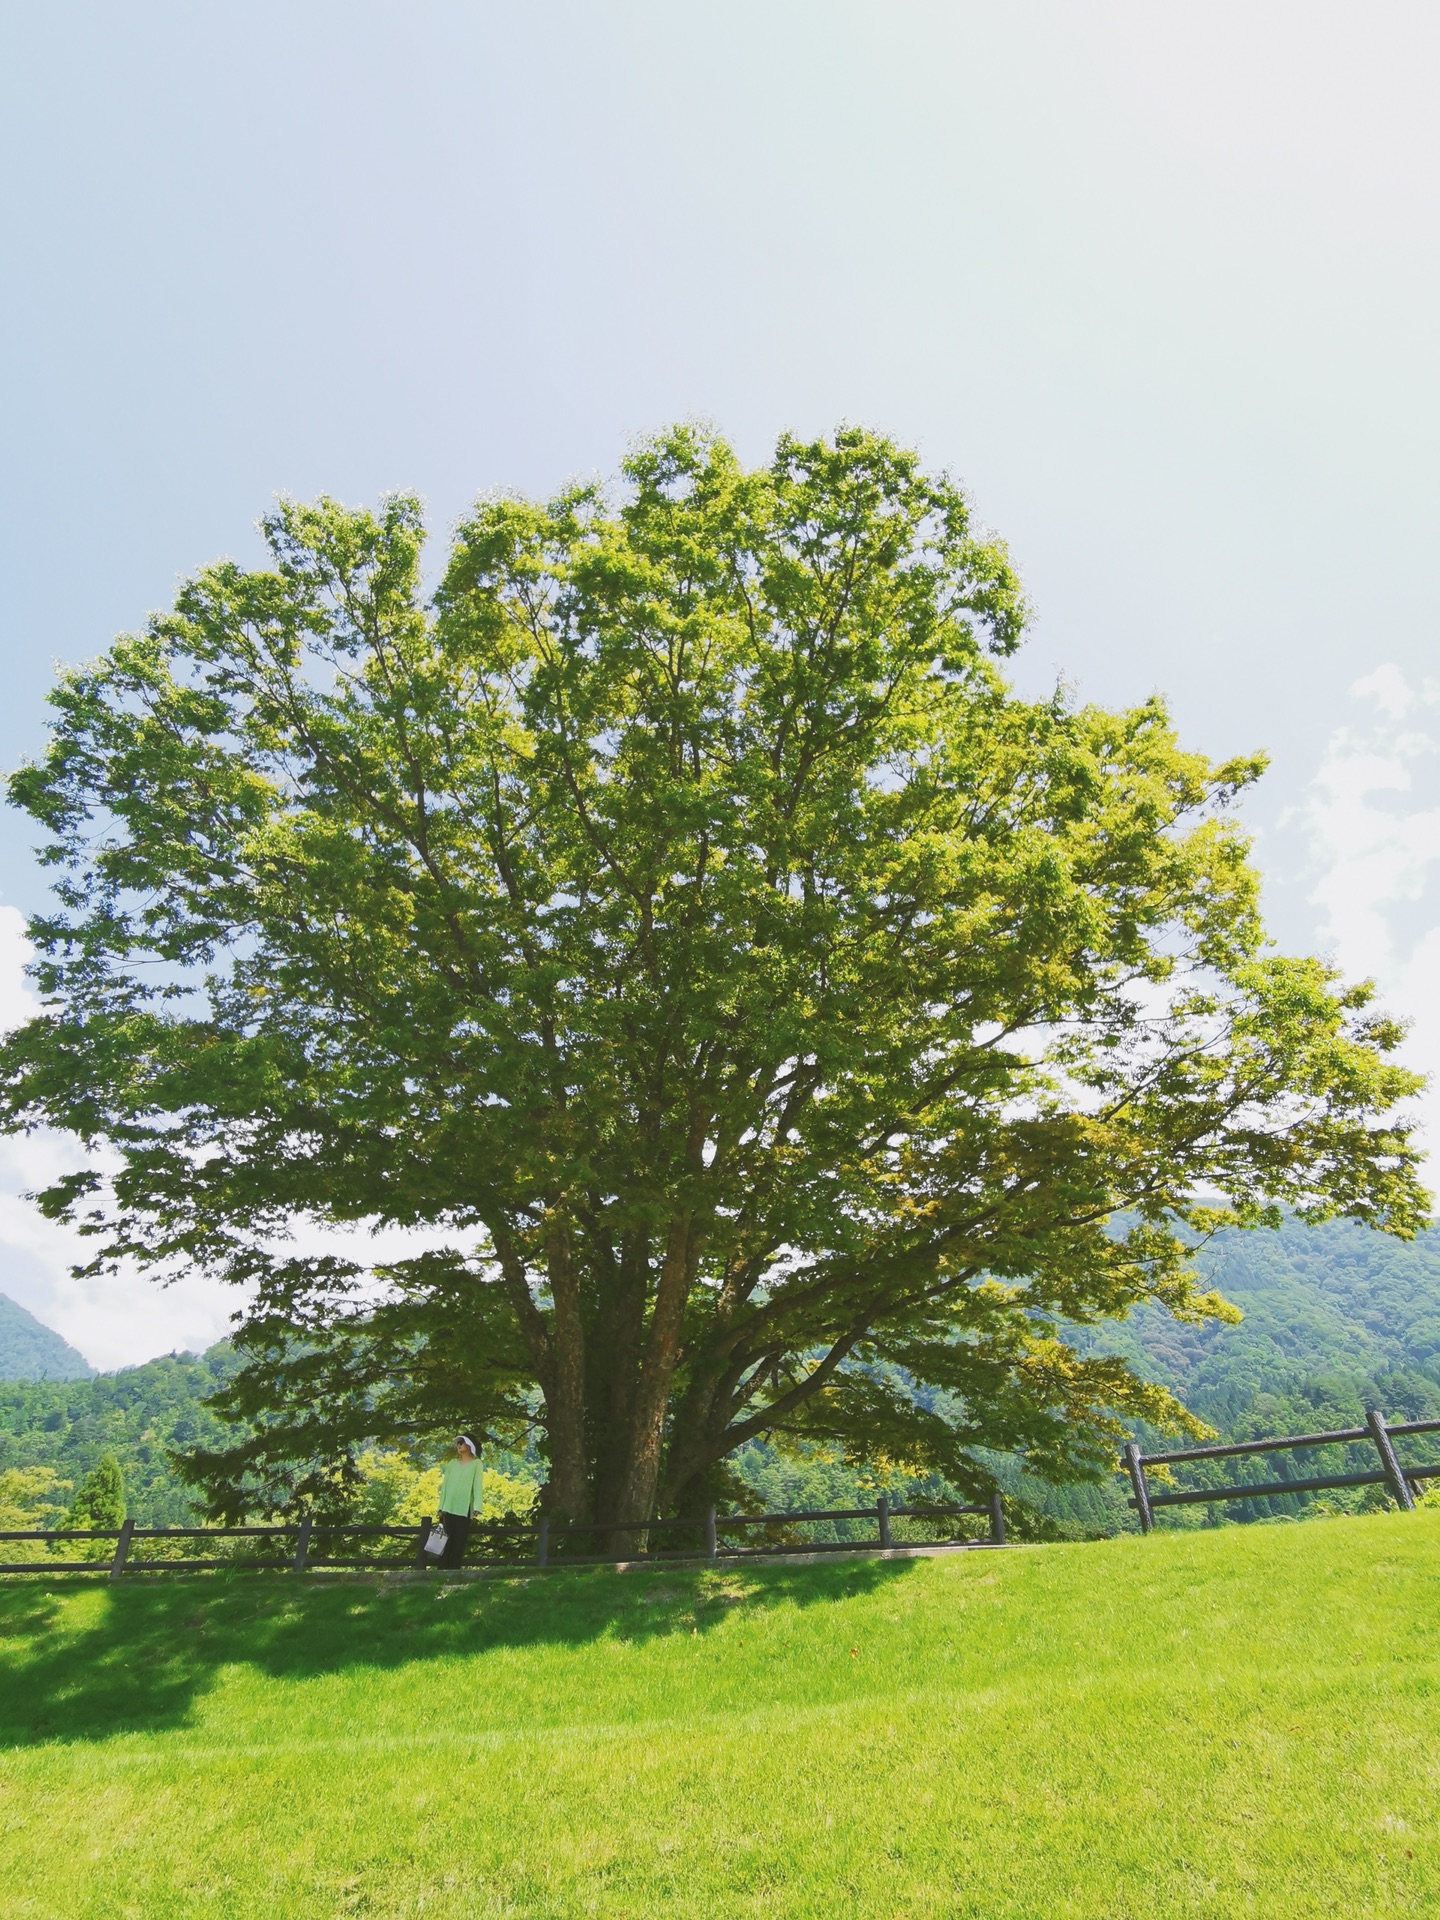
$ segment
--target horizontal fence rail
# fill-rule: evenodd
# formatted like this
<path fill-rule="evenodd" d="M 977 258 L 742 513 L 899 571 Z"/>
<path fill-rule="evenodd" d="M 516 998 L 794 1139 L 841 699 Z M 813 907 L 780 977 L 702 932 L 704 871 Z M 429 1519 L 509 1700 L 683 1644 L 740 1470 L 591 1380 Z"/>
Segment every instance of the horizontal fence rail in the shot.
<path fill-rule="evenodd" d="M 998 1491 L 984 1504 L 893 1507 L 884 1495 L 871 1507 L 721 1515 L 713 1506 L 696 1518 L 614 1522 L 557 1522 L 546 1516 L 476 1522 L 468 1537 L 480 1564 L 500 1568 L 613 1565 L 620 1540 L 626 1557 L 642 1562 L 742 1560 L 759 1557 L 874 1551 L 918 1545 L 1005 1545 L 1007 1528 Z M 1384 1486 L 1400 1510 L 1414 1509 L 1416 1485 L 1440 1478 L 1440 1462 L 1401 1461 L 1395 1440 L 1440 1432 L 1440 1419 L 1389 1423 L 1379 1410 L 1371 1410 L 1364 1426 L 1146 1453 L 1134 1441 L 1125 1445 L 1120 1464 L 1132 1483 L 1128 1505 L 1136 1510 L 1142 1532 L 1153 1532 L 1157 1508 L 1281 1497 L 1367 1486 Z M 290 1571 L 395 1568 L 430 1564 L 423 1550 L 433 1520 L 403 1525 L 330 1523 L 305 1514 L 286 1523 L 224 1527 L 141 1527 L 132 1519 L 115 1528 L 0 1530 L 0 1543 L 23 1542 L 44 1551 L 27 1560 L 0 1562 L 0 1575 L 73 1572 L 110 1575 L 226 1570 Z M 1220 1460 L 1358 1446 L 1373 1446 L 1377 1467 L 1220 1486 L 1183 1487 L 1151 1483 L 1151 1471 Z M 974 1518 L 988 1522 L 985 1539 L 952 1537 L 896 1540 L 895 1530 L 916 1523 L 928 1528 Z M 254 1554 L 187 1552 L 184 1545 L 252 1541 L 265 1544 Z M 874 1528 L 870 1537 L 800 1538 L 797 1530 L 818 1525 L 835 1529 Z M 55 1558 L 55 1548 L 81 1542 L 91 1550 L 82 1558 Z M 770 1535 L 751 1545 L 731 1542 L 755 1528 Z M 402 1544 L 399 1557 L 384 1550 Z"/>
<path fill-rule="evenodd" d="M 1440 1477 L 1440 1462 L 1401 1462 L 1394 1445 L 1396 1438 L 1440 1432 L 1440 1419 L 1390 1423 L 1378 1409 L 1369 1411 L 1365 1426 L 1145 1454 L 1135 1441 L 1125 1444 L 1120 1468 L 1128 1473 L 1133 1491 L 1127 1504 L 1137 1511 L 1142 1532 L 1152 1532 L 1156 1508 L 1274 1497 L 1369 1485 L 1383 1485 L 1401 1511 L 1415 1508 L 1415 1484 Z M 1178 1487 L 1152 1484 L 1148 1473 L 1153 1469 L 1230 1458 L 1310 1450 L 1360 1444 L 1374 1446 L 1379 1469 L 1318 1474 L 1216 1487 Z"/>
<path fill-rule="evenodd" d="M 916 1545 L 1005 1545 L 1005 1518 L 998 1492 L 986 1504 L 893 1507 L 883 1495 L 873 1507 L 722 1516 L 713 1506 L 696 1519 L 561 1523 L 547 1517 L 475 1522 L 466 1543 L 477 1550 L 478 1564 L 514 1568 L 614 1564 L 614 1541 L 626 1541 L 624 1557 L 647 1562 L 741 1560 L 760 1556 L 877 1551 Z M 403 1568 L 432 1564 L 423 1549 L 433 1521 L 399 1526 L 332 1524 L 306 1514 L 283 1524 L 224 1527 L 142 1527 L 128 1519 L 118 1528 L 0 1531 L 0 1541 L 27 1542 L 46 1551 L 29 1560 L 0 1563 L 0 1574 L 75 1572 L 120 1576 L 217 1570 L 288 1571 Z M 797 1529 L 818 1525 L 851 1528 L 864 1522 L 874 1537 L 820 1540 L 797 1538 Z M 958 1538 L 934 1539 L 933 1529 L 976 1516 L 987 1523 L 985 1539 Z M 189 1545 L 232 1541 L 266 1543 L 257 1554 L 198 1554 L 183 1550 Z M 725 1536 L 748 1529 L 771 1529 L 771 1539 L 733 1546 Z M 93 1550 L 83 1558 L 56 1558 L 54 1548 L 65 1543 L 85 1543 Z M 896 1527 L 905 1532 L 912 1521 L 932 1531 L 928 1540 L 896 1540 Z M 400 1556 L 383 1554 L 394 1543 L 405 1543 Z M 596 1550 L 604 1540 L 613 1543 L 609 1553 Z"/>

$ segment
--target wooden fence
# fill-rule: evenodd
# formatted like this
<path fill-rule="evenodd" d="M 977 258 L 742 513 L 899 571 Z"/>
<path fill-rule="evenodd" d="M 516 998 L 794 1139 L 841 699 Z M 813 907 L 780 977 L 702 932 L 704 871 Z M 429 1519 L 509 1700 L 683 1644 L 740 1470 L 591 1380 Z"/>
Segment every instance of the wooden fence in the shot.
<path fill-rule="evenodd" d="M 595 1535 L 623 1535 L 635 1542 L 627 1557 L 648 1562 L 740 1560 L 762 1556 L 875 1551 L 922 1544 L 1005 1545 L 1005 1520 L 998 1493 L 985 1505 L 892 1507 L 883 1494 L 874 1507 L 723 1516 L 712 1506 L 700 1518 L 622 1523 L 555 1523 L 549 1519 L 479 1522 L 471 1529 L 466 1558 L 500 1570 L 614 1564 L 617 1555 L 595 1552 Z M 127 1519 L 119 1529 L 0 1531 L 0 1541 L 44 1544 L 46 1557 L 0 1564 L 0 1575 L 71 1572 L 120 1576 L 229 1569 L 304 1572 L 314 1569 L 386 1569 L 426 1564 L 422 1547 L 431 1523 L 398 1527 L 328 1524 L 308 1516 L 271 1526 L 147 1528 Z M 949 1523 L 978 1516 L 987 1522 L 987 1540 L 942 1538 Z M 204 1543 L 252 1540 L 266 1543 L 256 1555 L 204 1555 Z M 826 1540 L 796 1538 L 799 1529 L 820 1524 L 848 1529 L 852 1537 Z M 72 1560 L 53 1557 L 54 1548 L 64 1543 L 84 1543 L 103 1552 Z M 929 1532 L 927 1540 L 904 1539 L 914 1522 Z M 874 1528 L 874 1538 L 853 1536 L 857 1522 Z M 731 1534 L 740 1534 L 746 1544 L 730 1544 Z M 363 1551 L 372 1542 L 379 1552 Z"/>
<path fill-rule="evenodd" d="M 1383 1484 L 1400 1510 L 1414 1509 L 1414 1484 L 1425 1479 L 1440 1478 L 1440 1463 L 1402 1463 L 1393 1443 L 1399 1437 L 1440 1432 L 1440 1419 L 1389 1424 L 1381 1411 L 1371 1410 L 1363 1427 L 1143 1454 L 1137 1443 L 1126 1444 L 1122 1459 L 1134 1489 L 1127 1504 L 1136 1509 L 1143 1533 L 1154 1528 L 1154 1510 L 1162 1507 L 1271 1497 Z M 1310 1450 L 1358 1443 L 1372 1444 L 1379 1463 L 1378 1469 L 1292 1477 L 1220 1487 L 1152 1486 L 1146 1469 L 1228 1458 Z"/>
<path fill-rule="evenodd" d="M 1005 1519 L 998 1492 L 986 1504 L 892 1507 L 883 1495 L 874 1507 L 723 1516 L 713 1507 L 696 1519 L 561 1524 L 547 1519 L 480 1522 L 472 1528 L 466 1558 L 500 1570 L 614 1564 L 616 1554 L 596 1552 L 596 1535 L 634 1540 L 627 1557 L 636 1561 L 730 1561 L 763 1556 L 880 1551 L 910 1544 L 1005 1545 Z M 1402 1511 L 1415 1507 L 1414 1485 L 1440 1476 L 1440 1462 L 1402 1462 L 1393 1443 L 1408 1436 L 1440 1433 L 1440 1419 L 1391 1423 L 1373 1409 L 1362 1427 L 1146 1453 L 1134 1441 L 1121 1456 L 1143 1533 L 1153 1531 L 1156 1508 L 1275 1497 L 1373 1485 L 1384 1486 Z M 46 1548 L 44 1557 L 0 1564 L 0 1574 L 79 1573 L 121 1575 L 219 1570 L 281 1570 L 383 1569 L 425 1564 L 422 1547 L 431 1522 L 402 1527 L 330 1524 L 308 1515 L 274 1526 L 147 1528 L 127 1519 L 119 1529 L 0 1530 L 0 1542 L 25 1542 Z M 1151 1470 L 1231 1458 L 1309 1451 L 1360 1444 L 1374 1448 L 1377 1468 L 1210 1487 L 1152 1484 Z M 949 1523 L 978 1516 L 988 1523 L 985 1541 L 943 1536 Z M 256 1555 L 204 1553 L 205 1544 L 249 1541 L 261 1543 Z M 801 1528 L 844 1528 L 850 1537 L 821 1540 L 798 1537 Z M 84 1558 L 58 1558 L 55 1548 L 81 1542 L 91 1550 Z M 917 1524 L 928 1532 L 927 1539 L 900 1538 Z"/>

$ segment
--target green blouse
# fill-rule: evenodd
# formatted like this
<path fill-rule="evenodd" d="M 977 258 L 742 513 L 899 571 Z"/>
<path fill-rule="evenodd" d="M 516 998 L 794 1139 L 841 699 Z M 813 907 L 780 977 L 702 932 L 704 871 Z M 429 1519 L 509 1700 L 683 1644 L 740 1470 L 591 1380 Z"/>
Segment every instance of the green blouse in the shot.
<path fill-rule="evenodd" d="M 479 1458 L 467 1460 L 452 1457 L 445 1465 L 441 1484 L 439 1504 L 441 1511 L 459 1515 L 472 1515 L 481 1505 L 482 1468 Z"/>

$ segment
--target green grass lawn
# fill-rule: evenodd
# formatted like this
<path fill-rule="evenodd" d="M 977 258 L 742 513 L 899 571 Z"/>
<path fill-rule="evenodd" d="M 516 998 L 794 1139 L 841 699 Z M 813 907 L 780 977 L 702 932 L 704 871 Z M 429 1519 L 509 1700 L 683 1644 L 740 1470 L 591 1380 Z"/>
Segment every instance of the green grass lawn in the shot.
<path fill-rule="evenodd" d="M 622 1576 L 594 1571 L 462 1586 L 305 1586 L 244 1575 L 65 1589 L 7 1582 L 0 1591 L 0 1913 L 10 1916 L 739 1916 L 977 1916 L 975 1920 L 1342 1915 L 1348 1920 L 1439 1914 L 1440 1512 L 1425 1512 L 956 1556 L 945 1560 Z"/>

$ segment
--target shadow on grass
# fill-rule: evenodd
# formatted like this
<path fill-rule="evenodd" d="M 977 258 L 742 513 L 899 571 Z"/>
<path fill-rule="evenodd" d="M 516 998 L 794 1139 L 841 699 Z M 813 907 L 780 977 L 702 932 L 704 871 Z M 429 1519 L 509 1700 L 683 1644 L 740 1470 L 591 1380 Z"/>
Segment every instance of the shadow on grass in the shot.
<path fill-rule="evenodd" d="M 847 1561 L 832 1565 L 625 1574 L 575 1571 L 446 1589 L 443 1576 L 407 1586 L 297 1585 L 275 1576 L 214 1575 L 84 1587 L 0 1586 L 0 1747 L 179 1729 L 223 1667 L 246 1663 L 272 1678 L 292 1680 L 362 1669 L 393 1669 L 432 1658 L 480 1655 L 493 1649 L 585 1644 L 608 1638 L 634 1643 L 711 1630 L 742 1594 L 764 1603 L 809 1606 L 862 1596 L 911 1572 L 912 1562 Z M 466 1604 L 436 1605 L 441 1594 L 469 1596 Z"/>

